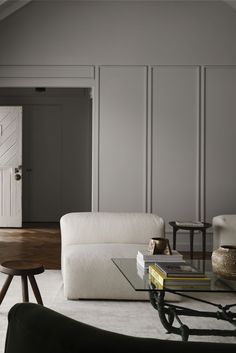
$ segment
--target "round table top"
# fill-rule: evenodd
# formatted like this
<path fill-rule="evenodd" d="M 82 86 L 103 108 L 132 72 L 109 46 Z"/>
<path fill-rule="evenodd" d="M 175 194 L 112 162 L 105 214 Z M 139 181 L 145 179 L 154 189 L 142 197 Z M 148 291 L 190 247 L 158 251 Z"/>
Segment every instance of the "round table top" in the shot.
<path fill-rule="evenodd" d="M 172 221 L 168 223 L 173 227 L 185 230 L 189 230 L 193 229 L 198 230 L 210 228 L 212 225 L 211 223 L 205 222 L 200 222 L 203 224 L 198 225 L 193 223 L 192 225 L 188 225 L 186 224 L 191 222 L 182 222 L 184 223 L 182 224 L 176 224 L 176 221 Z"/>
<path fill-rule="evenodd" d="M 39 264 L 28 261 L 18 260 L 14 260 L 10 261 L 6 261 L 0 264 L 0 272 L 10 275 L 33 275 L 38 274 L 44 272 L 44 268 L 42 264 Z"/>

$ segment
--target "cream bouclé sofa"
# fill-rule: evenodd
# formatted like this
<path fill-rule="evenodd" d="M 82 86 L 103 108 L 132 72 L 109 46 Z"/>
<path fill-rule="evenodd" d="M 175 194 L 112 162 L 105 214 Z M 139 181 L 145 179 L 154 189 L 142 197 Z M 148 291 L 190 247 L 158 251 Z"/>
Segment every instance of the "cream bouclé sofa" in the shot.
<path fill-rule="evenodd" d="M 69 213 L 63 216 L 60 221 L 62 247 L 61 260 L 61 264 L 64 287 L 64 294 L 67 299 L 116 299 L 137 300 L 148 299 L 148 294 L 144 292 L 136 292 L 115 266 L 111 259 L 114 258 L 136 258 L 138 250 L 147 248 L 150 238 L 155 237 L 165 237 L 165 224 L 163 219 L 157 215 L 145 213 L 125 213 L 103 212 L 80 212 L 78 213 Z"/>
<path fill-rule="evenodd" d="M 213 231 L 213 250 L 217 249 L 220 245 L 236 245 L 236 214 L 228 214 L 224 215 L 220 215 L 213 217 L 212 223 Z"/>

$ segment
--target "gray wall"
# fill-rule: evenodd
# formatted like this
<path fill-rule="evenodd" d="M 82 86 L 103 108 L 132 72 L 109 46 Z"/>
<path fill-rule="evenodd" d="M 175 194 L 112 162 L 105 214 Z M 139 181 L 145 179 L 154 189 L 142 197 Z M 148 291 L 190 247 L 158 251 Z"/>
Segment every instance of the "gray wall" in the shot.
<path fill-rule="evenodd" d="M 48 1 L 34 1 L 0 23 L 0 45 L 1 51 L 0 64 L 69 65 L 120 64 L 153 64 L 173 65 L 182 64 L 235 64 L 236 54 L 235 36 L 236 30 L 236 17 L 235 10 L 221 1 L 111 1 Z"/>
<path fill-rule="evenodd" d="M 235 165 L 232 150 L 236 148 L 234 138 L 236 109 L 235 105 L 236 79 L 235 75 L 236 55 L 236 11 L 222 1 L 136 1 L 103 2 L 51 1 L 35 1 L 0 23 L 0 86 L 28 85 L 38 82 L 51 85 L 76 86 L 84 85 L 93 88 L 93 179 L 92 198 L 93 210 L 102 210 L 154 212 L 164 217 L 167 222 L 174 219 L 204 219 L 210 222 L 214 214 L 236 213 L 235 194 Z M 183 249 L 189 242 L 184 235 L 179 241 Z M 171 238 L 171 231 L 167 226 L 167 232 Z M 211 237 L 207 247 L 211 247 Z"/>

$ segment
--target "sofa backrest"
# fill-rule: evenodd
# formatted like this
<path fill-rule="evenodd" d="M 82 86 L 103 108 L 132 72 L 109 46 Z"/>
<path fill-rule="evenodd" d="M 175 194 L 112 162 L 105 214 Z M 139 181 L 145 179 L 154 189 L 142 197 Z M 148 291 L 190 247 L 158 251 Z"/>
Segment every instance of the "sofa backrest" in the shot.
<path fill-rule="evenodd" d="M 63 216 L 60 221 L 62 244 L 64 246 L 69 244 L 90 243 L 130 243 L 147 244 L 152 237 L 165 237 L 165 224 L 163 219 L 157 215 L 146 213 L 126 213 L 104 212 L 76 212 L 74 213 L 69 213 Z"/>

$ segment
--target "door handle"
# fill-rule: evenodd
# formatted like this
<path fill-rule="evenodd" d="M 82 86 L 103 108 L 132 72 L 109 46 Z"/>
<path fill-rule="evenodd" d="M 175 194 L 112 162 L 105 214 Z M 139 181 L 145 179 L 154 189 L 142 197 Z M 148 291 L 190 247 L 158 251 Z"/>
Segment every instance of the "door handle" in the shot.
<path fill-rule="evenodd" d="M 17 181 L 21 180 L 21 175 L 17 173 L 16 175 L 15 173 L 15 180 Z"/>

